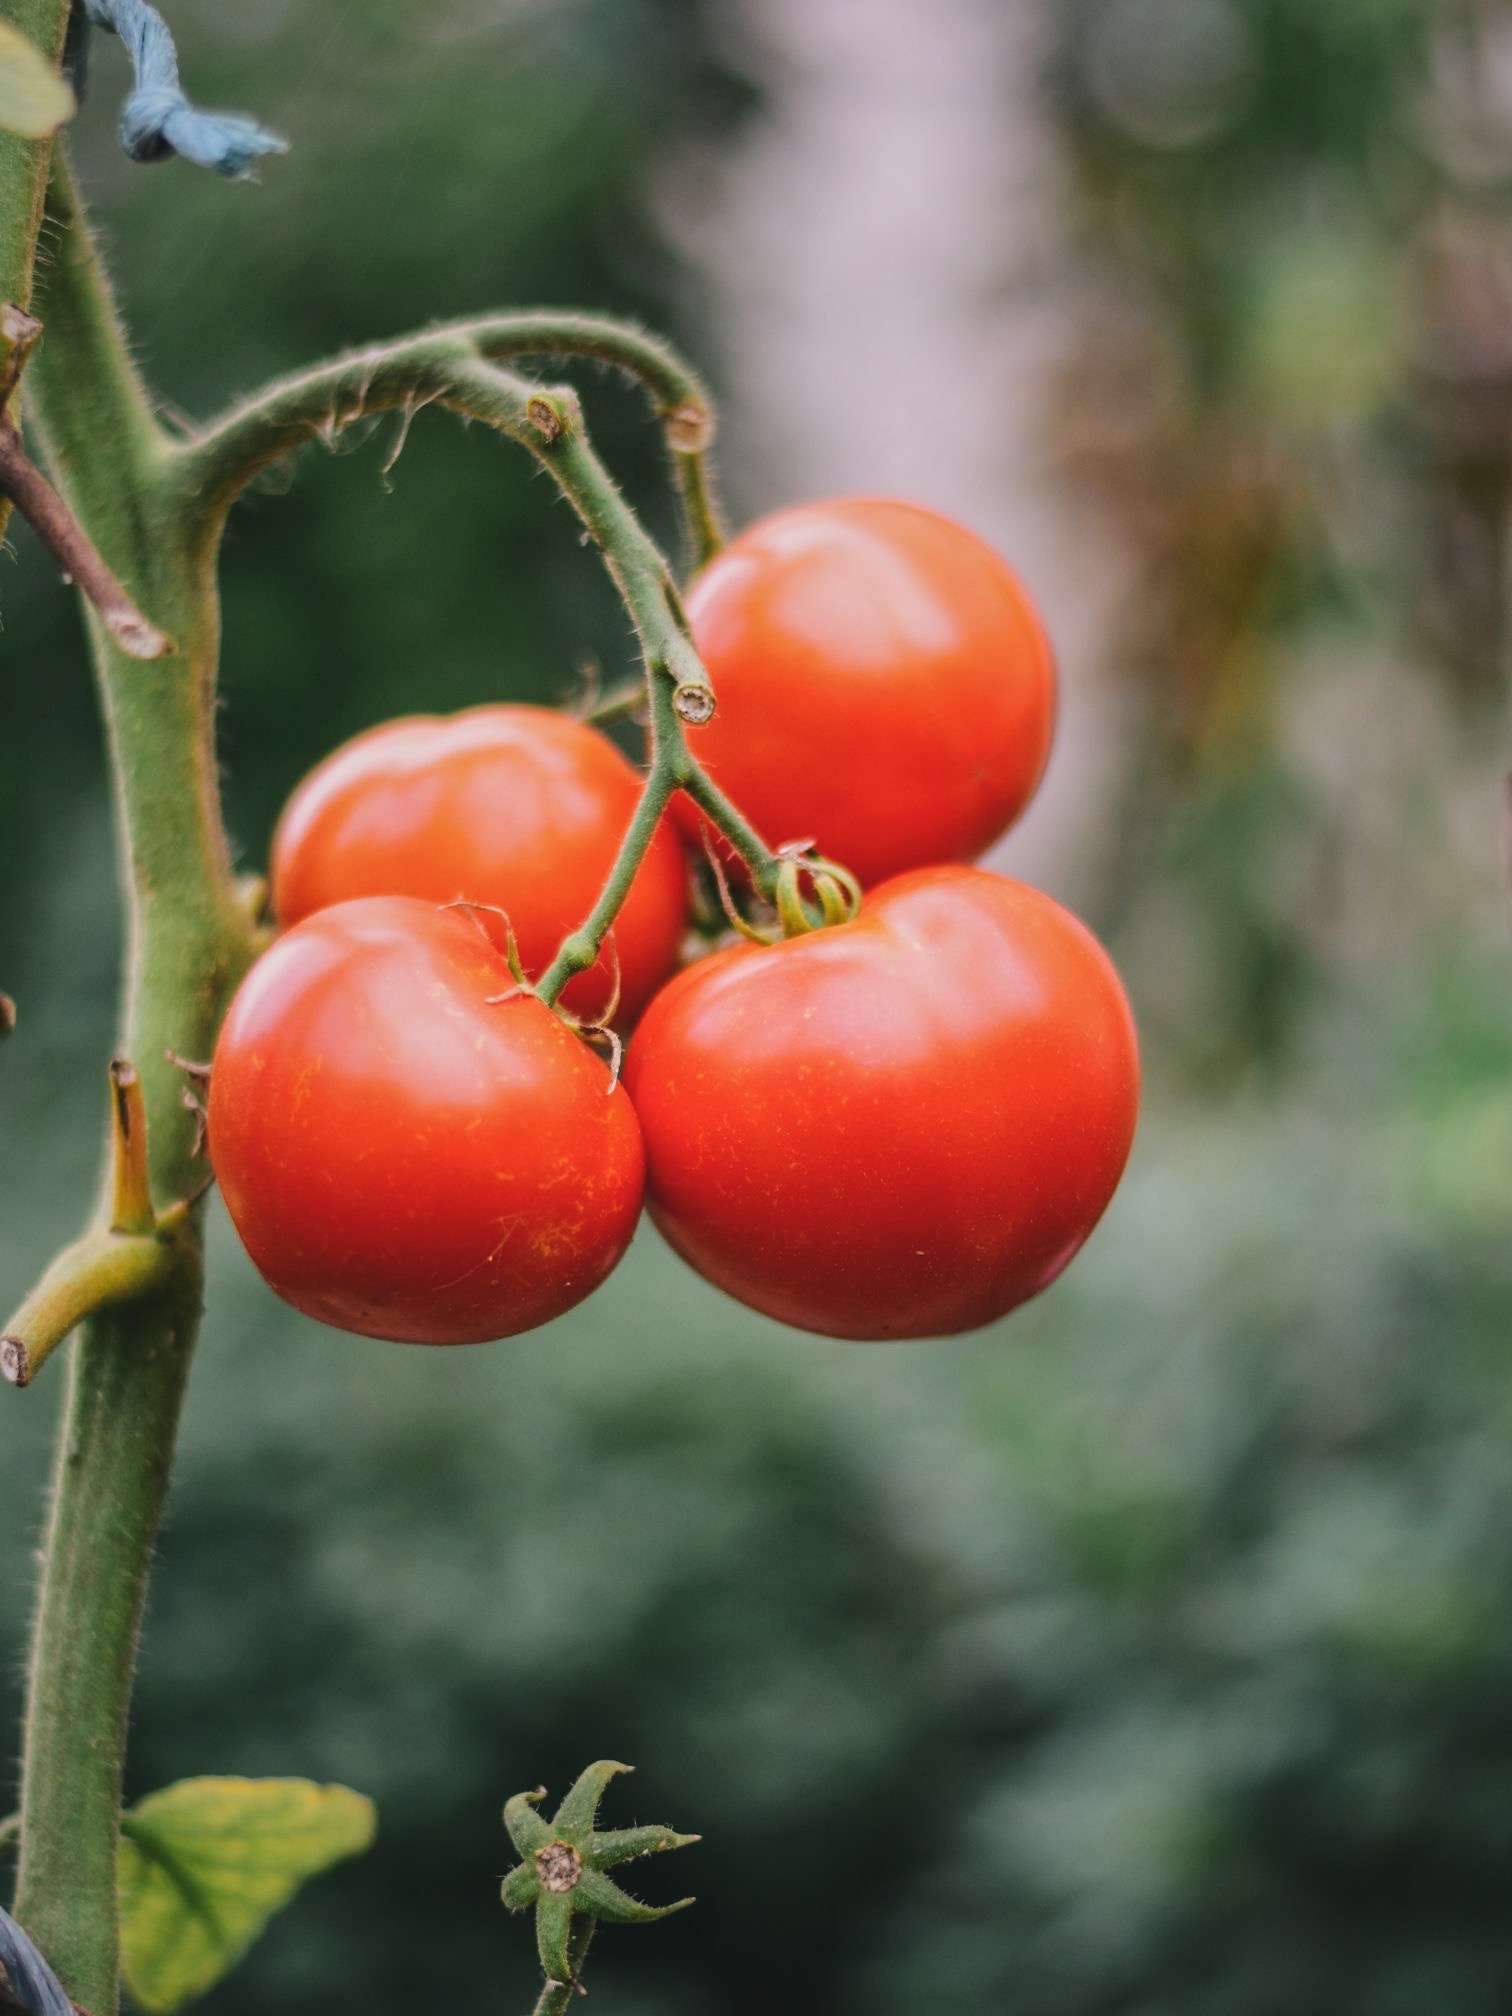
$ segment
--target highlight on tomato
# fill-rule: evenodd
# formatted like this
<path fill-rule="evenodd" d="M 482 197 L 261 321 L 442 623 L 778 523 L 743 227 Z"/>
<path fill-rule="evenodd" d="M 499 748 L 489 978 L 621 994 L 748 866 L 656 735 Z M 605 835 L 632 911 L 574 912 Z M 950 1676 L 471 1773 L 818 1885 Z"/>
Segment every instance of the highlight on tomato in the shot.
<path fill-rule="evenodd" d="M 603 1060 L 536 996 L 515 988 L 507 963 L 470 914 L 405 897 L 366 898 L 321 909 L 278 939 L 248 974 L 231 1007 L 214 1054 L 209 1101 L 209 1152 L 228 1210 L 251 1258 L 279 1296 L 320 1321 L 365 1335 L 435 1345 L 479 1342 L 528 1330 L 574 1307 L 603 1282 L 628 1247 L 643 1203 L 644 1159 L 637 1116 Z"/>
<path fill-rule="evenodd" d="M 1040 891 L 973 867 L 939 866 L 899 876 L 870 893 L 855 920 L 764 947 L 741 943 L 686 969 L 655 999 L 629 1046 L 624 1073 L 646 1140 L 650 1212 L 673 1248 L 710 1281 L 752 1307 L 800 1328 L 846 1339 L 940 1336 L 986 1325 L 1049 1286 L 1080 1249 L 1110 1201 L 1130 1153 L 1138 1108 L 1138 1047 L 1130 1007 L 1109 957 L 1081 922 Z"/>
<path fill-rule="evenodd" d="M 581 924 L 601 890 L 636 805 L 641 779 L 624 755 L 595 728 L 544 707 L 503 704 L 477 707 L 452 716 L 411 716 L 384 723 L 353 738 L 318 765 L 295 790 L 279 822 L 272 849 L 271 880 L 274 915 L 287 927 L 333 903 L 369 895 L 407 895 L 441 903 L 462 898 L 507 914 L 526 974 L 538 978 L 563 938 Z M 676 965 L 688 917 L 687 863 L 675 831 L 665 822 L 656 834 L 597 966 L 568 983 L 562 1005 L 586 1020 L 598 1019 L 609 1005 L 617 956 L 623 1021 L 630 1023 Z M 502 915 L 487 923 L 501 950 L 506 946 Z"/>
<path fill-rule="evenodd" d="M 687 605 L 694 636 L 719 700 L 711 723 L 689 731 L 689 745 L 720 786 L 774 845 L 807 838 L 870 885 L 916 865 L 974 859 L 1004 833 L 1026 806 L 1044 771 L 1055 725 L 1056 673 L 1048 637 L 1026 588 L 994 550 L 960 524 L 911 503 L 866 497 L 799 504 L 758 521 L 715 558 L 691 585 Z M 689 833 L 698 828 L 691 805 L 679 799 L 677 816 Z"/>

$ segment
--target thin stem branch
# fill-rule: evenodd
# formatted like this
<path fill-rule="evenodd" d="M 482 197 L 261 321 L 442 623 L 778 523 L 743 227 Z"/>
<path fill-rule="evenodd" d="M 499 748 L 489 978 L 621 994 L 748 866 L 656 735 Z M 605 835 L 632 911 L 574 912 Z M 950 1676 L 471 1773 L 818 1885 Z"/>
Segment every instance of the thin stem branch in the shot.
<path fill-rule="evenodd" d="M 656 766 L 646 780 L 630 824 L 601 893 L 586 921 L 563 941 L 533 990 L 548 1005 L 554 1004 L 571 978 L 596 964 L 600 950 L 630 892 L 631 885 L 652 842 L 674 786 L 664 768 Z"/>
<path fill-rule="evenodd" d="M 609 691 L 580 701 L 574 711 L 579 719 L 591 725 L 604 726 L 632 717 L 646 705 L 645 680 L 633 677 L 621 682 Z"/>
<path fill-rule="evenodd" d="M 153 1234 L 131 1235 L 97 1229 L 60 1253 L 0 1336 L 0 1376 L 15 1387 L 29 1384 L 55 1349 L 84 1321 L 103 1309 L 144 1299 L 170 1280 L 176 1263 L 172 1245 Z"/>
<path fill-rule="evenodd" d="M 570 1983 L 546 1980 L 531 2016 L 567 2016 L 583 1992 L 578 1985 L 597 1924 L 593 1917 L 585 1913 L 575 1917 L 569 1937 L 568 1951 L 574 1977 Z"/>
<path fill-rule="evenodd" d="M 717 703 L 667 562 L 629 507 L 589 441 L 577 395 L 570 388 L 541 386 L 502 369 L 494 357 L 552 350 L 607 357 L 641 373 L 659 401 L 680 400 L 672 419 L 687 429 L 702 391 L 690 372 L 652 339 L 586 318 L 539 315 L 474 318 L 338 357 L 277 383 L 245 401 L 175 453 L 175 483 L 198 507 L 221 515 L 258 471 L 314 437 L 329 439 L 367 414 L 436 404 L 491 426 L 523 445 L 549 471 L 585 526 L 631 617 L 641 647 L 651 724 L 651 765 L 644 795 L 607 882 L 589 917 L 560 947 L 537 989 L 552 1002 L 573 974 L 593 965 L 672 794 L 683 788 L 747 863 L 759 893 L 773 896 L 782 862 L 692 757 L 683 728 L 709 719 Z M 701 450 L 686 452 L 702 468 Z"/>
<path fill-rule="evenodd" d="M 139 1235 L 154 1232 L 156 1224 L 149 1174 L 146 1109 L 139 1076 L 130 1061 L 119 1057 L 113 1059 L 109 1071 L 111 1099 L 110 1126 L 110 1230 L 120 1234 Z"/>
<path fill-rule="evenodd" d="M 721 550 L 727 538 L 717 500 L 711 454 L 716 426 L 714 402 L 701 378 L 666 341 L 632 324 L 593 315 L 544 309 L 487 316 L 452 326 L 467 333 L 482 355 L 495 360 L 536 356 L 595 359 L 621 370 L 644 386 L 663 428 L 683 516 L 690 571 L 703 566 Z"/>
<path fill-rule="evenodd" d="M 273 389 L 277 394 L 333 373 L 341 378 L 344 398 L 357 398 L 364 413 L 386 406 L 418 406 L 442 395 L 417 380 L 408 399 L 385 400 L 382 387 L 391 369 L 424 371 L 427 364 L 452 355 L 470 354 L 495 362 L 529 357 L 584 358 L 606 363 L 635 379 L 644 388 L 662 428 L 679 493 L 691 568 L 705 565 L 726 543 L 710 458 L 716 425 L 714 403 L 701 378 L 670 345 L 646 331 L 614 319 L 543 308 L 464 318 L 339 359 Z M 327 439 L 354 416 L 346 406 L 334 404 L 306 415 L 304 427 L 235 480 L 232 468 L 220 467 L 216 474 L 242 485 L 261 466 L 316 436 Z M 240 427 L 227 435 L 228 425 L 267 409 L 269 395 L 262 393 L 207 429 L 196 446 L 207 451 L 212 469 L 232 443 L 250 444 Z"/>
<path fill-rule="evenodd" d="M 26 453 L 19 431 L 10 423 L 0 422 L 0 494 L 14 504 L 58 563 L 66 580 L 76 586 L 94 608 L 116 644 L 128 657 L 152 661 L 172 651 L 172 641 L 142 614 L 120 581 L 108 567 L 67 505 Z"/>

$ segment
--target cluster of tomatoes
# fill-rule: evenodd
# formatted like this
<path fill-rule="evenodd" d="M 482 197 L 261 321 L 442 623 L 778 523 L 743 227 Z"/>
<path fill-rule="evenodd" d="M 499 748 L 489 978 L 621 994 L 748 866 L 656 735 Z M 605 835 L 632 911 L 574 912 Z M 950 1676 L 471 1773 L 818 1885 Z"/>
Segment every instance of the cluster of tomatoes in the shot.
<path fill-rule="evenodd" d="M 484 1341 L 538 1326 L 590 1294 L 622 1258 L 645 1203 L 675 1251 L 720 1288 L 787 1323 L 834 1336 L 871 1339 L 956 1333 L 993 1320 L 1052 1282 L 1088 1236 L 1116 1188 L 1132 1142 L 1138 1099 L 1136 1032 L 1116 971 L 1087 929 L 1043 893 L 968 864 L 1012 823 L 1040 780 L 1054 724 L 1055 674 L 1048 642 L 1021 584 L 994 553 L 959 525 L 903 503 L 857 500 L 797 507 L 756 524 L 693 583 L 688 612 L 720 709 L 688 742 L 714 781 L 769 837 L 810 837 L 866 887 L 859 913 L 769 943 L 731 942 L 685 964 L 694 809 L 678 798 L 660 824 L 598 963 L 569 982 L 558 1014 L 517 977 L 538 977 L 602 888 L 639 795 L 637 772 L 596 728 L 545 709 L 510 705 L 385 724 L 339 749 L 296 790 L 274 839 L 272 897 L 282 931 L 240 988 L 215 1053 L 210 1094 L 210 1154 L 231 1215 L 256 1265 L 286 1300 L 322 1321 L 363 1334 L 436 1344 Z M 621 1078 L 582 1032 L 610 1012 L 631 1032 Z"/>

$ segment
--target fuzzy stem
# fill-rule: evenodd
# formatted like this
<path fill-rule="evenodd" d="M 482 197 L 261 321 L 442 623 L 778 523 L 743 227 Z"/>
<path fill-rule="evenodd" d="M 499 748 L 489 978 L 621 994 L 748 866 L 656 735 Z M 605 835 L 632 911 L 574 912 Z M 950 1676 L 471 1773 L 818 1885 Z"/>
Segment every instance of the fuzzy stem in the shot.
<path fill-rule="evenodd" d="M 62 235 L 48 281 L 47 336 L 30 371 L 44 443 L 61 491 L 109 564 L 180 647 L 177 656 L 145 666 L 124 656 L 92 611 L 88 620 L 109 735 L 130 915 L 122 1052 L 139 1060 L 153 1185 L 159 1198 L 183 1199 L 202 1185 L 193 1118 L 181 1104 L 179 1075 L 164 1054 L 206 1055 L 230 991 L 252 953 L 251 924 L 235 893 L 219 808 L 213 749 L 213 698 L 218 635 L 213 538 L 186 516 L 169 480 L 168 450 L 126 351 L 107 287 L 65 174 L 56 174 L 51 197 Z M 14 1910 L 74 1998 L 97 2016 L 114 2016 L 119 1996 L 117 1853 L 126 1724 L 151 1554 L 164 1500 L 202 1295 L 198 1213 L 174 1210 L 173 1267 L 139 1301 L 95 1315 L 73 1346 L 28 1683 L 22 1774 L 22 1841 Z M 113 1212 L 113 1187 L 107 1181 L 101 1222 Z"/>
<path fill-rule="evenodd" d="M 571 978 L 595 965 L 603 944 L 627 898 L 635 876 L 651 844 L 673 787 L 670 779 L 663 770 L 654 769 L 645 783 L 631 822 L 600 895 L 586 921 L 560 944 L 551 962 L 533 989 L 546 1004 L 553 1005 Z"/>
<path fill-rule="evenodd" d="M 665 342 L 631 325 L 571 311 L 531 310 L 460 319 L 387 343 L 352 352 L 257 393 L 205 431 L 197 444 L 196 478 L 211 495 L 233 496 L 262 467 L 313 438 L 326 438 L 365 413 L 400 408 L 412 411 L 444 396 L 447 360 L 471 357 L 494 361 L 537 356 L 587 358 L 610 364 L 642 384 L 662 425 L 680 497 L 691 566 L 703 566 L 725 544 L 709 454 L 716 426 L 713 402 L 701 379 Z"/>
<path fill-rule="evenodd" d="M 128 1060 L 118 1057 L 112 1060 L 109 1072 L 110 1092 L 110 1228 L 115 1233 L 141 1234 L 153 1231 L 156 1221 L 152 1200 L 148 1153 L 146 1109 L 139 1076 Z"/>
<path fill-rule="evenodd" d="M 172 641 L 142 615 L 59 495 L 26 454 L 18 429 L 0 420 L 0 496 L 14 504 L 55 559 L 63 573 L 91 603 L 123 653 L 147 661 L 168 654 Z"/>
<path fill-rule="evenodd" d="M 634 378 L 643 386 L 662 425 L 681 505 L 690 572 L 704 565 L 722 549 L 726 536 L 718 505 L 710 452 L 716 427 L 714 403 L 700 376 L 664 340 L 628 323 L 578 312 L 543 309 L 487 316 L 451 325 L 473 342 L 480 354 L 497 361 L 530 357 L 587 358 L 606 363 Z"/>
<path fill-rule="evenodd" d="M 590 965 L 621 906 L 662 811 L 675 789 L 684 788 L 746 861 L 761 894 L 772 894 L 781 863 L 754 829 L 702 770 L 688 748 L 683 726 L 708 719 L 716 703 L 667 562 L 629 507 L 589 442 L 577 396 L 570 388 L 540 386 L 506 371 L 482 354 L 485 347 L 537 350 L 548 346 L 532 318 L 499 317 L 451 324 L 341 356 L 277 383 L 244 402 L 176 452 L 177 482 L 187 502 L 220 518 L 258 471 L 313 438 L 329 438 L 367 414 L 434 403 L 493 427 L 523 445 L 549 471 L 581 520 L 619 592 L 640 642 L 651 706 L 653 758 L 645 795 L 602 896 L 583 926 L 559 949 L 542 984 L 549 1001 L 584 964 Z M 560 319 L 552 326 L 560 347 L 571 347 Z"/>
<path fill-rule="evenodd" d="M 15 1386 L 27 1386 L 54 1351 L 84 1319 L 105 1308 L 140 1300 L 172 1279 L 175 1261 L 172 1247 L 152 1234 L 134 1235 L 95 1229 L 60 1253 L 0 1336 L 0 1376 Z"/>
<path fill-rule="evenodd" d="M 25 310 L 31 302 L 37 241 L 41 225 L 54 139 L 29 140 L 0 131 L 0 299 Z M 4 17 L 56 64 L 61 62 L 70 9 L 69 0 L 5 0 Z"/>
<path fill-rule="evenodd" d="M 0 305 L 24 317 L 32 298 L 38 241 L 42 223 L 51 160 L 55 143 L 51 136 L 33 141 L 0 130 Z M 70 0 L 6 0 L 5 18 L 56 63 L 61 62 L 70 13 Z M 6 343 L 4 398 L 0 402 L 0 421 L 10 413 L 24 354 L 16 358 L 9 339 Z M 10 516 L 10 499 L 0 496 L 0 540 L 4 539 Z"/>
<path fill-rule="evenodd" d="M 572 1963 L 574 1979 L 571 1983 L 545 1981 L 531 2016 L 568 2016 L 582 1992 L 578 1986 L 597 1922 L 591 1915 L 584 1913 L 575 1918 L 569 1937 L 569 1957 Z"/>

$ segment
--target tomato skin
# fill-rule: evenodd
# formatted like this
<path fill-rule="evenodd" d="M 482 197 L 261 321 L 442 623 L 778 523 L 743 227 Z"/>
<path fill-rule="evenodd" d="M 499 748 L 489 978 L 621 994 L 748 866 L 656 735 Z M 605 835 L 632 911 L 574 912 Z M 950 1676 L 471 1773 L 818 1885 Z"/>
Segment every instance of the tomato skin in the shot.
<path fill-rule="evenodd" d="M 692 630 L 719 700 L 710 724 L 689 731 L 689 746 L 771 845 L 808 838 L 870 885 L 917 865 L 975 858 L 1003 833 L 1028 803 L 1047 762 L 1054 724 L 1057 680 L 1051 646 L 1027 590 L 994 551 L 958 523 L 911 504 L 871 497 L 802 504 L 761 519 L 702 570 L 687 596 Z M 695 839 L 698 821 L 687 799 L 677 800 L 679 820 Z"/>
<path fill-rule="evenodd" d="M 271 878 L 275 914 L 286 927 L 332 903 L 368 895 L 410 895 L 438 903 L 463 898 L 507 911 L 527 974 L 538 978 L 564 936 L 581 925 L 599 894 L 635 808 L 641 780 L 627 759 L 595 728 L 541 707 L 490 704 L 447 717 L 415 716 L 390 721 L 358 735 L 319 764 L 298 786 L 280 819 L 272 849 Z M 614 929 L 622 986 L 621 1017 L 628 1024 L 677 962 L 688 913 L 687 865 L 674 830 L 665 822 L 657 833 Z M 613 968 L 607 951 L 592 972 L 573 978 L 562 1004 L 581 1016 L 597 1016 L 609 1000 Z M 488 925 L 503 948 L 502 921 Z"/>
<path fill-rule="evenodd" d="M 1050 1285 L 1082 1245 L 1110 1200 L 1130 1152 L 1138 1107 L 1137 1039 L 1130 1009 L 1111 961 L 1083 925 L 1041 892 L 975 868 L 934 867 L 895 878 L 869 894 L 856 920 L 769 947 L 735 946 L 690 967 L 657 996 L 630 1045 L 624 1075 L 645 1135 L 651 1214 L 674 1249 L 715 1284 L 755 1308 L 797 1327 L 847 1339 L 948 1335 L 987 1324 Z"/>
<path fill-rule="evenodd" d="M 533 1328 L 577 1304 L 604 1280 L 627 1248 L 643 1204 L 644 1156 L 635 1113 L 599 1058 L 533 995 L 486 1005 L 512 985 L 506 963 L 469 915 L 408 898 L 367 898 L 322 909 L 278 939 L 253 968 L 234 1000 L 214 1053 L 209 1106 L 210 1156 L 231 1217 L 254 1263 L 285 1301 L 323 1322 L 360 1334 L 426 1344 L 475 1343 Z"/>

